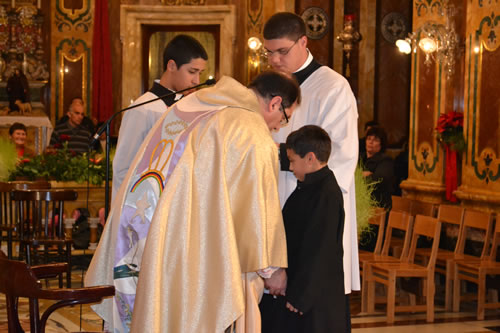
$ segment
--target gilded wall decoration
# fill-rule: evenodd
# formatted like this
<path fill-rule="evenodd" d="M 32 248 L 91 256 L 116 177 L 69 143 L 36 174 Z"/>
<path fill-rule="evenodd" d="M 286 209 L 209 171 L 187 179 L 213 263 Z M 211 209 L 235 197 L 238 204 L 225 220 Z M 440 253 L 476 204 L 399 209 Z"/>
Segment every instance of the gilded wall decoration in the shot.
<path fill-rule="evenodd" d="M 444 1 L 442 0 L 418 0 L 416 1 L 415 2 L 415 9 L 417 10 L 417 14 L 420 18 L 420 16 L 425 16 L 431 14 L 439 14 L 443 9 Z"/>
<path fill-rule="evenodd" d="M 91 4 L 91 0 L 81 0 L 82 2 L 77 6 L 71 6 L 64 0 L 55 0 L 56 4 L 55 17 L 55 23 L 59 32 L 67 32 L 73 29 L 77 31 L 88 32 L 90 28 L 92 23 Z"/>
<path fill-rule="evenodd" d="M 203 5 L 205 4 L 205 0 L 162 0 L 161 3 L 167 5 L 171 6 L 188 5 Z"/>
<path fill-rule="evenodd" d="M 497 4 L 499 3 L 498 0 L 478 0 L 479 7 L 482 7 L 488 5 Z"/>
<path fill-rule="evenodd" d="M 250 36 L 252 33 L 256 34 L 260 34 L 262 30 L 263 26 L 262 20 L 263 10 L 263 0 L 247 0 L 247 32 Z"/>
<path fill-rule="evenodd" d="M 474 42 L 479 48 L 473 51 L 472 43 L 469 49 L 474 81 L 469 94 L 472 98 L 469 108 L 471 124 L 470 128 L 471 156 L 471 163 L 476 177 L 487 184 L 496 181 L 500 178 L 500 149 L 498 139 L 500 124 L 500 97 L 497 93 L 497 83 L 492 78 L 500 76 L 500 67 L 497 62 L 500 57 L 499 43 L 497 37 L 500 31 L 500 17 L 493 12 L 482 19 L 474 35 Z"/>
<path fill-rule="evenodd" d="M 78 92 L 72 92 L 74 96 L 73 97 L 80 95 L 82 99 L 88 103 L 89 99 L 88 85 L 90 84 L 90 62 L 91 50 L 84 40 L 71 38 L 71 39 L 63 39 L 55 49 L 56 63 L 55 88 L 56 103 L 55 106 L 55 119 L 59 119 L 65 112 L 64 107 L 66 101 L 64 100 L 65 92 L 65 88 L 64 83 L 67 76 L 71 75 L 77 80 L 81 81 L 81 90 Z M 73 73 L 68 70 L 67 62 L 76 63 L 82 63 L 76 68 L 81 68 L 81 73 Z"/>
<path fill-rule="evenodd" d="M 436 66 L 434 62 L 431 66 L 424 65 L 424 55 L 414 54 L 413 67 L 414 74 L 412 87 L 413 93 L 411 119 L 411 146 L 410 155 L 415 170 L 425 176 L 434 172 L 440 159 L 440 147 L 437 143 L 435 136 L 435 127 L 441 111 L 441 105 L 442 83 L 441 79 L 442 75 L 440 66 Z"/>
<path fill-rule="evenodd" d="M 325 10 L 319 7 L 307 7 L 301 15 L 301 16 L 305 23 L 306 27 L 306 33 L 308 38 L 318 40 L 323 38 L 327 33 L 329 29 L 330 25 L 330 20 Z"/>

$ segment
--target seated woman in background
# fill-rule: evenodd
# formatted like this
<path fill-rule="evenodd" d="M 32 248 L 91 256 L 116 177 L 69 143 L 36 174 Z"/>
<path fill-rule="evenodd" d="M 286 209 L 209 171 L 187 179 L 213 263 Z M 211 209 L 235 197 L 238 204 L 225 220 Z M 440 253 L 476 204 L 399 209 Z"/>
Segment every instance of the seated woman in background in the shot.
<path fill-rule="evenodd" d="M 363 169 L 363 176 L 367 178 L 371 181 L 377 182 L 375 186 L 373 194 L 380 207 L 382 207 L 390 209 L 392 205 L 391 195 L 393 194 L 394 183 L 395 179 L 394 170 L 394 163 L 391 157 L 385 154 L 387 142 L 387 137 L 385 131 L 380 127 L 372 127 L 367 131 L 365 144 L 366 150 L 360 157 Z"/>
<path fill-rule="evenodd" d="M 34 156 L 34 151 L 25 146 L 26 142 L 27 134 L 27 130 L 25 124 L 15 122 L 9 129 L 9 137 L 11 141 L 15 144 L 16 150 L 19 158 L 25 156 Z"/>

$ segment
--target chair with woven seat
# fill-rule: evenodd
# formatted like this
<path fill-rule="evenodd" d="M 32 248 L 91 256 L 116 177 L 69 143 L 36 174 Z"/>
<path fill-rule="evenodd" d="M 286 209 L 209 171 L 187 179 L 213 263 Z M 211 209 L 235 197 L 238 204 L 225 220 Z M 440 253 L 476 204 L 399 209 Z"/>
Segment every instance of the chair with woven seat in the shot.
<path fill-rule="evenodd" d="M 89 287 L 73 289 L 44 289 L 38 280 L 41 279 L 55 276 L 67 270 L 67 263 L 61 263 L 29 267 L 26 263 L 10 260 L 0 250 L 0 292 L 6 295 L 8 326 L 8 333 L 25 333 L 19 321 L 18 308 L 18 297 L 24 297 L 29 299 L 30 332 L 35 333 L 44 333 L 48 318 L 55 310 L 67 306 L 100 302 L 106 297 L 110 297 L 114 295 L 114 286 L 105 286 Z M 53 300 L 57 302 L 49 306 L 40 317 L 39 304 L 39 299 Z"/>
<path fill-rule="evenodd" d="M 474 215 L 470 222 L 464 218 L 464 227 L 480 226 L 483 230 L 488 227 L 485 231 L 485 239 L 483 245 L 483 250 L 480 257 L 468 256 L 464 255 L 460 258 L 454 261 L 453 305 L 453 311 L 458 312 L 460 307 L 460 302 L 462 298 L 470 298 L 477 299 L 477 319 L 483 321 L 485 308 L 500 308 L 500 303 L 496 302 L 492 303 L 486 303 L 486 275 L 500 275 L 500 263 L 496 261 L 497 249 L 499 245 L 500 231 L 500 223 L 497 216 L 495 231 L 490 231 L 492 224 L 493 214 L 484 212 L 471 212 L 466 210 L 465 214 Z M 475 293 L 461 295 L 461 281 L 470 281 L 478 286 L 477 294 Z M 466 238 L 466 234 L 464 231 L 460 244 L 463 250 Z M 493 234 L 490 238 L 491 233 Z"/>
<path fill-rule="evenodd" d="M 59 261 L 67 262 L 67 287 L 71 288 L 71 253 L 72 239 L 65 237 L 63 224 L 64 214 L 64 201 L 73 201 L 77 199 L 77 192 L 72 190 L 16 190 L 12 192 L 12 200 L 16 203 L 16 207 L 19 215 L 19 226 L 18 230 L 20 241 L 20 246 L 23 250 L 26 258 L 26 262 L 30 265 L 38 263 L 39 251 L 43 246 L 43 253 L 45 263 L 49 262 L 49 256 L 59 256 Z"/>
<path fill-rule="evenodd" d="M 384 263 L 380 262 L 368 264 L 364 273 L 368 286 L 368 313 L 374 313 L 375 301 L 373 293 L 375 283 L 381 283 L 387 287 L 387 323 L 394 323 L 395 311 L 413 312 L 416 311 L 426 311 L 427 322 L 434 322 L 434 295 L 435 291 L 434 276 L 434 269 L 439 243 L 441 224 L 436 218 L 421 215 L 417 215 L 414 222 L 413 227 L 410 247 L 407 255 L 399 263 L 391 262 Z M 396 306 L 396 281 L 398 277 L 413 278 L 419 278 L 424 280 L 425 290 L 425 304 L 421 305 L 402 305 Z M 420 236 L 431 238 L 433 239 L 431 258 L 425 266 L 414 263 L 414 259 L 418 241 Z"/>
<path fill-rule="evenodd" d="M 362 286 L 361 290 L 362 302 L 362 312 L 367 312 L 367 306 L 370 301 L 369 297 L 375 297 L 374 285 L 368 285 L 365 274 L 368 266 L 369 265 L 376 262 L 399 262 L 403 258 L 389 254 L 389 250 L 391 247 L 391 242 L 395 239 L 391 238 L 393 230 L 397 230 L 404 233 L 405 235 L 402 252 L 402 256 L 406 256 L 410 243 L 410 238 L 413 220 L 412 216 L 407 213 L 390 210 L 385 235 L 385 239 L 382 250 L 379 254 L 373 253 L 359 256 L 360 264 L 360 274 L 362 278 Z"/>
<path fill-rule="evenodd" d="M 437 219 L 441 222 L 443 231 L 454 228 L 457 232 L 457 238 L 452 250 L 445 249 L 441 246 L 442 242 L 440 244 L 437 255 L 435 268 L 435 272 L 445 276 L 445 309 L 450 312 L 452 308 L 452 284 L 454 277 L 454 260 L 463 257 L 463 252 L 460 251 L 459 242 L 463 229 L 463 225 L 465 210 L 463 207 L 443 204 L 439 206 L 438 215 Z M 416 251 L 416 256 L 424 258 L 424 262 L 428 261 L 432 252 L 430 248 L 421 248 Z M 444 239 L 441 236 L 441 241 Z"/>
<path fill-rule="evenodd" d="M 15 235 L 17 224 L 14 207 L 11 198 L 11 193 L 13 190 L 30 189 L 50 189 L 51 186 L 49 182 L 45 181 L 36 181 L 30 182 L 12 181 L 10 182 L 0 182 L 0 248 L 3 240 L 7 241 L 7 252 L 9 260 L 13 258 L 13 243 L 16 239 Z"/>

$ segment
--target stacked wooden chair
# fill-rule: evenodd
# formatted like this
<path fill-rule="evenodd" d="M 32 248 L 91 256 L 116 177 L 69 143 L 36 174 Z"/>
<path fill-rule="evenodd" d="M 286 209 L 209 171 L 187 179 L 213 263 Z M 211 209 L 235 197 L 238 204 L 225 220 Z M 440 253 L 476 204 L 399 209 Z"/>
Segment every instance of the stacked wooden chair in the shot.
<path fill-rule="evenodd" d="M 453 292 L 453 309 L 455 312 L 459 311 L 461 298 L 467 295 L 461 295 L 461 281 L 468 281 L 478 285 L 477 296 L 477 320 L 483 320 L 485 308 L 500 308 L 500 303 L 497 302 L 487 303 L 486 294 L 486 277 L 489 275 L 500 275 L 500 263 L 496 261 L 497 248 L 500 244 L 500 224 L 497 216 L 496 226 L 492 233 L 493 218 L 493 214 L 466 210 L 464 221 L 464 228 L 473 228 L 482 230 L 485 234 L 482 253 L 480 257 L 462 256 L 462 258 L 455 260 Z M 464 230 L 459 246 L 462 252 L 464 248 L 466 239 L 466 230 Z"/>
<path fill-rule="evenodd" d="M 391 262 L 398 263 L 402 258 L 390 255 L 389 251 L 393 238 L 391 237 L 393 230 L 397 230 L 405 234 L 402 253 L 406 256 L 409 246 L 413 220 L 411 216 L 404 212 L 394 211 L 390 211 L 385 234 L 385 239 L 384 244 L 380 253 L 362 254 L 360 256 L 360 271 L 362 278 L 362 286 L 361 290 L 362 294 L 362 312 L 368 312 L 369 294 L 373 299 L 375 296 L 374 285 L 368 285 L 366 274 L 367 268 L 371 265 L 375 263 Z M 374 298 L 372 302 L 376 302 Z M 371 287 L 373 290 L 369 291 Z"/>
<path fill-rule="evenodd" d="M 454 276 L 454 270 L 455 260 L 463 257 L 463 252 L 459 245 L 463 230 L 463 224 L 465 209 L 459 206 L 447 205 L 439 205 L 438 218 L 442 225 L 442 229 L 453 228 L 457 229 L 458 233 L 456 241 L 453 250 L 444 249 L 440 246 L 437 254 L 435 272 L 445 276 L 445 309 L 450 312 L 452 308 L 452 283 Z M 430 248 L 421 248 L 416 251 L 416 257 L 422 257 L 424 262 L 428 262 L 430 258 L 432 251 Z"/>
<path fill-rule="evenodd" d="M 77 199 L 77 192 L 72 190 L 17 190 L 12 192 L 12 199 L 15 203 L 19 218 L 19 227 L 18 231 L 20 242 L 20 248 L 24 252 L 28 265 L 37 264 L 42 257 L 46 264 L 54 258 L 57 261 L 62 261 L 67 263 L 67 287 L 71 288 L 71 255 L 72 239 L 65 236 L 63 219 L 64 215 L 64 201 L 73 201 Z"/>
<path fill-rule="evenodd" d="M 427 322 L 434 322 L 434 296 L 435 292 L 434 273 L 434 269 L 438 250 L 441 226 L 441 223 L 435 218 L 421 215 L 417 215 L 414 222 L 411 234 L 411 241 L 409 249 L 405 249 L 402 254 L 401 260 L 397 262 L 370 262 L 364 268 L 364 281 L 366 281 L 367 303 L 367 313 L 373 313 L 375 308 L 375 283 L 381 283 L 387 287 L 387 323 L 394 323 L 395 311 L 411 312 L 424 310 L 427 314 Z M 421 305 L 404 305 L 396 306 L 396 281 L 398 277 L 411 278 L 409 277 L 419 278 L 424 280 L 425 298 L 425 304 Z M 418 240 L 421 236 L 433 239 L 432 248 L 430 258 L 425 266 L 414 263 Z M 391 230 L 389 225 L 387 231 Z"/>
<path fill-rule="evenodd" d="M 40 189 L 48 189 L 51 187 L 49 182 L 43 181 L 26 182 L 16 181 L 12 181 L 10 182 L 0 182 L 0 247 L 3 241 L 7 241 L 7 252 L 9 260 L 13 258 L 13 243 L 17 240 L 16 233 L 18 226 L 18 222 L 11 196 L 11 192 L 15 190 Z"/>

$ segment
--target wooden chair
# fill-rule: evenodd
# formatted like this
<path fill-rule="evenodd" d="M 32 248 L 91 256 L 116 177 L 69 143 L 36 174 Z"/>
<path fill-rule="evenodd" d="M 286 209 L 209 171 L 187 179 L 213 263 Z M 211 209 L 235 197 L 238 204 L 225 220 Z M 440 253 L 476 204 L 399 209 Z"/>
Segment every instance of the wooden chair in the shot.
<path fill-rule="evenodd" d="M 435 291 L 434 276 L 434 267 L 437 255 L 441 227 L 441 223 L 435 218 L 421 215 L 417 215 L 414 222 L 410 248 L 407 256 L 403 257 L 400 263 L 370 263 L 366 268 L 365 275 L 368 285 L 368 312 L 373 314 L 375 305 L 374 290 L 373 286 L 376 282 L 384 284 L 388 288 L 387 297 L 387 323 L 394 323 L 395 311 L 403 311 L 410 312 L 423 310 L 427 312 L 427 322 L 434 322 L 434 295 Z M 414 277 L 424 279 L 426 304 L 422 305 L 418 305 L 396 306 L 396 279 L 399 277 Z M 414 263 L 414 259 L 419 236 L 433 238 L 432 252 L 430 259 L 426 266 L 419 265 Z"/>
<path fill-rule="evenodd" d="M 437 209 L 437 205 L 433 203 L 425 202 L 418 200 L 411 200 L 410 207 L 410 214 L 414 216 L 418 215 L 422 215 L 427 216 L 436 217 Z"/>
<path fill-rule="evenodd" d="M 18 308 L 18 297 L 25 297 L 29 299 L 30 333 L 44 333 L 48 318 L 55 310 L 67 306 L 100 302 L 106 297 L 114 296 L 114 286 L 104 286 L 80 288 L 76 289 L 43 289 L 41 283 L 37 280 L 55 276 L 67 270 L 66 263 L 44 265 L 31 267 L 22 262 L 10 260 L 0 250 L 0 292 L 6 295 L 8 326 L 8 333 L 24 333 L 19 321 Z M 55 300 L 57 302 L 48 307 L 40 318 L 39 305 L 39 299 Z"/>
<path fill-rule="evenodd" d="M 410 213 L 411 207 L 411 200 L 405 197 L 397 196 L 393 195 L 392 197 L 391 195 L 392 203 L 392 210 Z"/>
<path fill-rule="evenodd" d="M 457 228 L 458 232 L 458 236 L 453 251 L 444 249 L 440 246 L 437 255 L 435 268 L 435 272 L 445 276 L 445 309 L 450 312 L 452 308 L 452 282 L 454 278 L 454 261 L 458 258 L 463 258 L 463 252 L 460 252 L 459 245 L 459 240 L 463 231 L 463 225 L 465 209 L 462 207 L 450 205 L 439 205 L 438 218 L 442 225 L 442 229 L 446 231 L 446 227 L 453 228 Z M 416 257 L 424 257 L 423 261 L 428 262 L 432 252 L 430 248 L 421 248 L 416 251 Z"/>
<path fill-rule="evenodd" d="M 496 226 L 492 237 L 490 237 L 490 231 L 492 224 L 492 214 L 486 213 L 476 212 L 468 212 L 466 209 L 466 214 L 474 215 L 474 219 L 470 221 L 464 219 L 464 228 L 480 224 L 483 230 L 488 225 L 483 246 L 483 250 L 480 258 L 468 256 L 463 256 L 463 258 L 455 260 L 454 275 L 453 300 L 453 311 L 459 312 L 461 298 L 472 295 L 461 295 L 461 281 L 465 280 L 476 284 L 478 287 L 477 295 L 473 294 L 473 298 L 477 298 L 477 320 L 484 320 L 484 312 L 485 308 L 500 308 L 500 303 L 486 303 L 486 275 L 500 275 L 500 263 L 496 261 L 497 248 L 500 244 L 499 242 L 500 232 L 500 223 L 497 218 Z M 460 244 L 462 249 L 465 242 L 466 236 L 464 231 Z"/>
<path fill-rule="evenodd" d="M 72 190 L 16 190 L 12 192 L 12 199 L 16 204 L 20 222 L 19 227 L 20 248 L 24 249 L 27 263 L 30 265 L 37 262 L 40 246 L 43 246 L 43 251 L 46 264 L 49 260 L 49 256 L 56 254 L 61 258 L 59 260 L 67 262 L 67 287 L 71 288 L 71 252 L 72 240 L 65 237 L 63 224 L 64 206 L 64 201 L 73 201 L 77 199 L 77 192 Z M 63 255 L 65 252 L 66 255 L 65 260 Z"/>
<path fill-rule="evenodd" d="M 373 252 L 363 250 L 359 250 L 358 255 L 361 257 L 366 256 L 370 256 L 373 254 L 380 254 L 382 247 L 384 235 L 385 227 L 385 222 L 387 214 L 386 209 L 378 207 L 375 210 L 373 217 L 369 221 L 370 226 L 377 227 L 378 229 L 377 234 L 377 238 L 374 250 Z"/>
<path fill-rule="evenodd" d="M 413 220 L 412 216 L 404 212 L 390 211 L 385 236 L 385 240 L 380 254 L 362 255 L 360 257 L 360 274 L 362 278 L 362 285 L 361 289 L 362 299 L 362 312 L 367 312 L 368 308 L 368 295 L 370 294 L 375 295 L 374 285 L 368 285 L 366 277 L 366 269 L 370 264 L 378 262 L 400 262 L 401 257 L 391 256 L 389 252 L 393 238 L 391 237 L 393 230 L 399 230 L 405 234 L 403 245 L 402 256 L 406 256 L 408 251 Z M 368 290 L 373 287 L 373 290 Z"/>
<path fill-rule="evenodd" d="M 3 240 L 7 240 L 7 251 L 9 260 L 13 258 L 13 245 L 17 224 L 14 207 L 11 198 L 11 191 L 25 189 L 50 189 L 51 186 L 49 182 L 43 181 L 26 182 L 14 181 L 9 182 L 0 182 L 0 248 Z"/>

